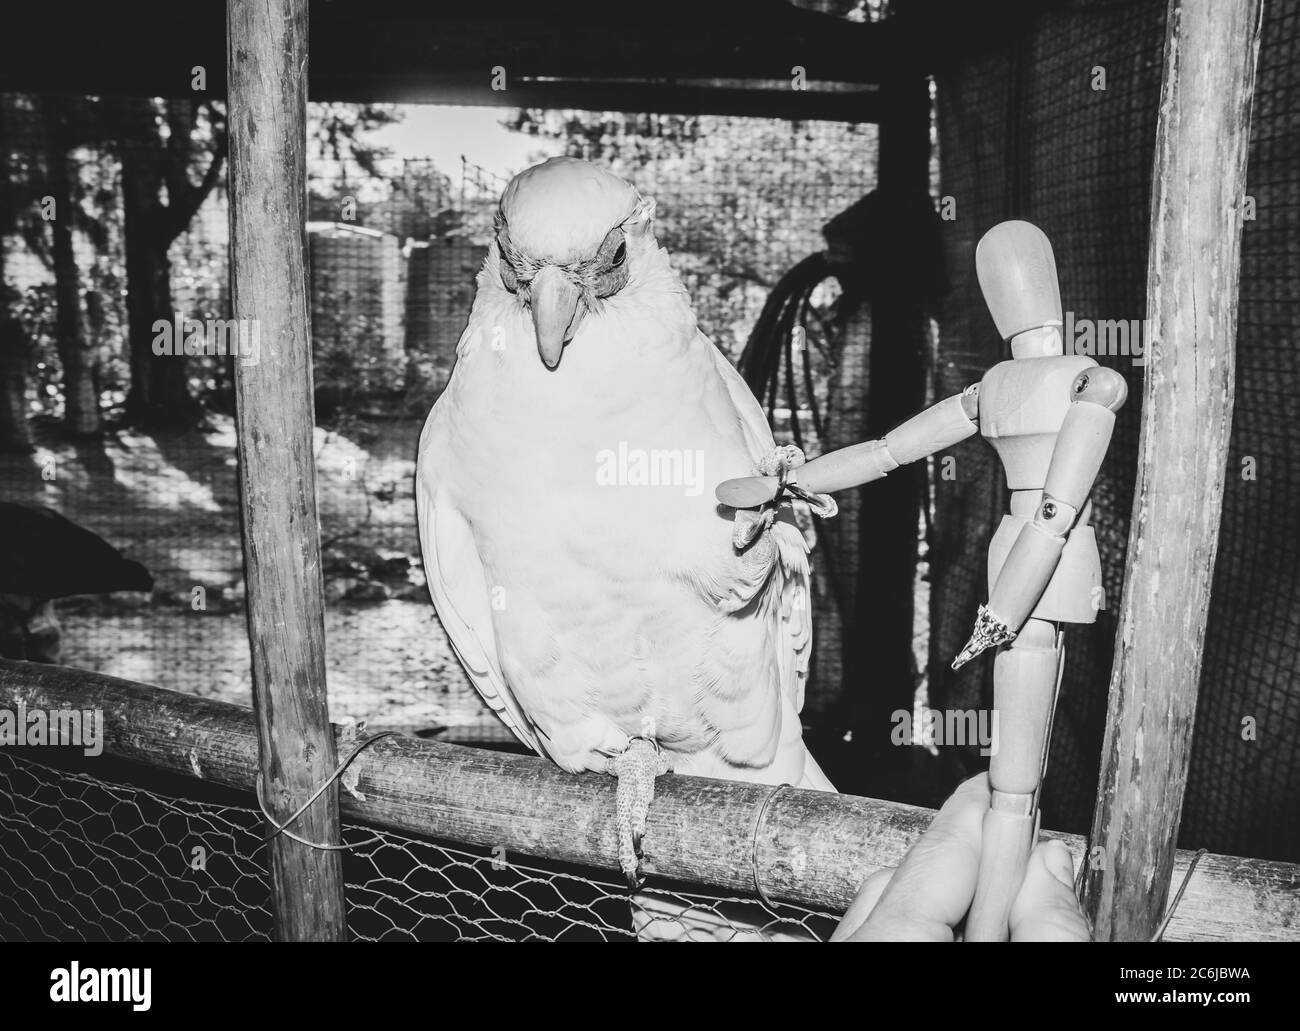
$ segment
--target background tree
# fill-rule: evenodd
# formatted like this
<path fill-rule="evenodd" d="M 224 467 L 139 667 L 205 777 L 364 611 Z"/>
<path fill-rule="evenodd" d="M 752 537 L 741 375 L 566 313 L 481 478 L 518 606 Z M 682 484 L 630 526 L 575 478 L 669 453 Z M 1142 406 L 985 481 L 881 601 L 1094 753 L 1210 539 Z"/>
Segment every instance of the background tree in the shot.
<path fill-rule="evenodd" d="M 81 99 L 55 95 L 41 100 L 45 141 L 45 180 L 53 216 L 47 220 L 51 240 L 50 255 L 55 281 L 56 314 L 55 339 L 61 365 L 64 402 L 64 428 L 73 438 L 94 435 L 99 429 L 98 399 L 95 388 L 95 342 L 88 339 L 82 314 L 82 283 L 74 247 L 74 236 L 79 208 L 73 186 L 75 175 L 69 152 L 76 145 L 75 106 L 85 104 Z"/>
<path fill-rule="evenodd" d="M 192 425 L 201 413 L 199 402 L 190 392 L 187 360 L 178 356 L 153 355 L 154 322 L 173 319 L 170 249 L 220 181 L 226 152 L 225 114 L 222 105 L 194 100 L 169 101 L 123 97 L 113 102 L 117 146 L 121 167 L 131 385 L 126 404 L 127 419 L 133 423 L 152 427 Z"/>
<path fill-rule="evenodd" d="M 81 437 L 98 432 L 101 402 L 125 395 L 117 389 L 127 370 L 119 355 L 121 335 L 117 303 L 124 284 L 118 164 L 109 151 L 102 101 L 90 97 L 0 95 L 0 190 L 0 232 L 6 244 L 0 270 L 7 290 L 3 316 L 23 324 L 5 331 L 5 340 L 22 343 L 27 360 L 5 359 L 0 374 L 0 395 L 11 408 L 4 415 L 4 424 L 26 435 L 25 421 L 33 415 L 59 418 L 68 436 Z"/>
<path fill-rule="evenodd" d="M 10 287 L 7 238 L 16 229 L 17 211 L 17 191 L 11 155 L 14 148 L 12 107 L 17 99 L 0 93 L 0 451 L 31 452 L 33 445 L 26 411 L 27 371 L 30 342 L 17 314 L 18 293 Z"/>
<path fill-rule="evenodd" d="M 393 169 L 384 166 L 392 154 L 388 149 L 375 144 L 366 137 L 387 125 L 400 122 L 403 114 L 391 105 L 362 105 L 335 103 L 311 104 L 308 117 L 309 175 L 309 218 L 325 221 L 344 221 L 344 201 L 351 199 L 357 203 L 355 222 L 368 225 L 365 199 L 375 200 Z"/>

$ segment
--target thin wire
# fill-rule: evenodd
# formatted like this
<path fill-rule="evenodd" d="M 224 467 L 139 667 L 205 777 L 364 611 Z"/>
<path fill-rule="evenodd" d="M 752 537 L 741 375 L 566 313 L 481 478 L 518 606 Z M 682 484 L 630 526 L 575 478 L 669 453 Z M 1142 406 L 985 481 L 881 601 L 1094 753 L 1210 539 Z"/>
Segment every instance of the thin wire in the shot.
<path fill-rule="evenodd" d="M 783 783 L 776 786 L 765 799 L 756 816 L 752 838 L 751 861 L 752 875 L 757 895 L 768 910 L 777 916 L 776 908 L 767 894 L 761 882 L 758 865 L 758 843 L 759 837 L 767 811 L 774 798 L 784 789 L 791 787 L 789 783 Z"/>
<path fill-rule="evenodd" d="M 342 774 L 359 753 L 377 740 L 396 735 L 396 731 L 383 731 L 358 743 L 340 762 L 334 771 L 316 790 L 282 825 L 268 812 L 263 793 L 263 776 L 260 770 L 255 785 L 258 804 L 265 819 L 276 829 L 263 840 L 263 845 L 268 844 L 277 836 L 282 833 L 294 841 L 315 849 L 329 851 L 349 850 L 382 840 L 382 835 L 377 834 L 363 841 L 350 844 L 324 844 L 311 841 L 299 836 L 288 829 Z"/>
<path fill-rule="evenodd" d="M 1197 851 L 1190 862 L 1186 873 L 1175 896 L 1172 901 L 1159 927 L 1151 940 L 1153 942 L 1160 942 L 1183 896 L 1194 871 L 1202 856 L 1206 855 L 1209 850 L 1202 848 Z"/>

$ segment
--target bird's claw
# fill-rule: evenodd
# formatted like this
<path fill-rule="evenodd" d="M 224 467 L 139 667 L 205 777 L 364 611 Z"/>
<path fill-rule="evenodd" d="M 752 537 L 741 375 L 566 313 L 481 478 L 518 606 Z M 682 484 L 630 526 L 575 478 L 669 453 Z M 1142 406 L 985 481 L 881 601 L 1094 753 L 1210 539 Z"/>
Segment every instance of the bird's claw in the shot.
<path fill-rule="evenodd" d="M 640 873 L 641 844 L 646 828 L 648 809 L 654 795 L 655 778 L 669 771 L 668 763 L 655 743 L 647 738 L 632 738 L 625 751 L 607 760 L 607 772 L 617 777 L 616 806 L 616 824 L 619 840 L 619 862 L 631 891 L 637 891 L 643 880 Z"/>
<path fill-rule="evenodd" d="M 770 527 L 775 518 L 775 508 L 769 504 L 760 512 L 738 509 L 734 516 L 732 542 L 734 548 L 739 551 L 743 551 L 765 530 Z"/>
<path fill-rule="evenodd" d="M 777 506 L 788 503 L 792 499 L 802 501 L 817 515 L 823 518 L 833 518 L 838 512 L 837 502 L 828 494 L 816 494 L 797 484 L 797 470 L 806 464 L 806 458 L 801 448 L 792 443 L 776 447 L 759 461 L 757 470 L 764 477 L 776 476 L 778 483 L 771 503 Z"/>

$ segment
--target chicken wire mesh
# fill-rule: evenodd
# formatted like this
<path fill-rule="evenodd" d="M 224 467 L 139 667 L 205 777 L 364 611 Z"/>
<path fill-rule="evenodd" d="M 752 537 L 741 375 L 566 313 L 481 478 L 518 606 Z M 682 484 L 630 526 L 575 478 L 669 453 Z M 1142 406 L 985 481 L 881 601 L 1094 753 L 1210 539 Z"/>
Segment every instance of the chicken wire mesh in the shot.
<path fill-rule="evenodd" d="M 201 783 L 147 774 L 149 789 L 136 784 L 126 768 L 89 775 L 0 750 L 0 941 L 242 941 L 271 939 L 273 927 L 263 820 L 252 798 Z M 343 826 L 345 895 L 350 933 L 357 940 L 466 941 L 482 940 L 625 941 L 644 940 L 825 940 L 836 925 L 834 915 L 785 905 L 770 910 L 751 899 L 653 883 L 633 900 L 614 874 L 527 858 L 500 849 L 472 849 L 360 825 Z"/>

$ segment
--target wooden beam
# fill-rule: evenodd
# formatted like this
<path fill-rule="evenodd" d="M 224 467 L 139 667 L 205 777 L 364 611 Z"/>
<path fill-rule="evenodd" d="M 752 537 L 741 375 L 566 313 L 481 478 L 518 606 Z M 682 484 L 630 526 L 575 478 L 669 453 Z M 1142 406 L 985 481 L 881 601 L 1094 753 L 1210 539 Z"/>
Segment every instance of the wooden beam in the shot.
<path fill-rule="evenodd" d="M 1102 769 L 1091 837 L 1100 849 L 1085 881 L 1085 897 L 1098 940 L 1148 940 L 1161 919 L 1170 887 L 1193 732 L 1208 607 L 1215 564 L 1232 417 L 1242 210 L 1263 0 L 1225 4 L 1209 0 L 1170 0 L 1155 158 L 1148 284 L 1149 361 L 1144 382 L 1139 464 L 1113 670 Z"/>
<path fill-rule="evenodd" d="M 310 40 L 313 64 L 313 98 L 349 100 L 348 85 L 398 91 L 449 76 L 466 85 L 491 83 L 494 67 L 503 67 L 509 77 L 726 79 L 791 80 L 793 66 L 802 66 L 811 81 L 873 83 L 884 63 L 901 61 L 922 40 L 919 31 L 910 33 L 905 47 L 895 24 L 860 24 L 794 7 L 781 0 L 677 0 L 659 4 L 629 32 L 626 13 L 611 5 L 494 3 L 490 8 L 448 8 L 358 0 L 332 0 L 314 5 Z M 131 92 L 167 96 L 189 96 L 192 66 L 207 67 L 210 90 L 219 96 L 224 91 L 221 0 L 198 0 L 182 5 L 136 0 L 127 8 L 109 8 L 76 0 L 49 0 L 49 5 L 13 13 L 0 40 L 0 88 L 29 91 Z M 67 65 L 62 76 L 51 64 Z"/>
<path fill-rule="evenodd" d="M 776 0 L 663 0 L 629 32 L 625 12 L 611 4 L 569 0 L 541 6 L 533 0 L 500 0 L 486 9 L 374 0 L 330 0 L 312 5 L 312 100 L 393 102 L 440 97 L 447 88 L 476 91 L 487 88 L 498 65 L 513 83 L 534 79 L 790 80 L 794 66 L 804 67 L 808 81 L 876 85 L 894 70 L 921 77 L 957 56 L 1000 45 L 1017 14 L 1013 0 L 932 0 L 908 6 L 881 22 L 859 24 Z M 222 0 L 135 0 L 129 5 L 106 5 L 88 0 L 49 0 L 10 12 L 0 42 L 0 91 L 86 93 L 100 95 L 190 96 L 193 67 L 207 69 L 207 97 L 224 96 L 223 15 Z M 594 99 L 585 104 L 595 109 L 660 110 L 653 107 L 610 108 Z M 820 118 L 811 102 L 797 117 Z M 669 96 L 672 86 L 655 87 Z"/>
<path fill-rule="evenodd" d="M 470 81 L 430 80 L 399 82 L 355 81 L 331 83 L 331 98 L 313 92 L 312 100 L 334 99 L 355 102 L 387 102 L 461 106 L 561 109 L 692 115 L 721 115 L 811 121 L 871 123 L 879 120 L 879 93 L 871 86 L 848 90 L 803 90 L 602 80 L 519 80 L 504 91 L 492 90 L 488 82 L 477 78 Z"/>
<path fill-rule="evenodd" d="M 723 893 L 753 895 L 755 874 L 772 900 L 841 912 L 871 870 L 895 866 L 933 817 L 932 810 L 879 800 L 786 788 L 769 800 L 754 852 L 756 818 L 772 794 L 771 786 L 671 775 L 659 780 L 644 842 L 644 866 L 649 874 Z M 572 776 L 539 758 L 400 737 L 380 740 L 361 753 L 354 766 L 358 796 L 345 793 L 341 805 L 349 820 L 418 836 L 611 871 L 618 870 L 614 779 L 601 775 Z M 76 669 L 0 660 L 0 708 L 101 710 L 103 717 L 103 754 L 146 768 L 250 792 L 258 763 L 255 715 L 244 707 L 155 688 Z M 1199 864 L 1166 935 L 1167 940 L 1297 940 L 1300 936 L 1300 865 L 1208 855 Z M 1079 836 L 1049 834 L 1064 841 L 1080 863 L 1087 845 Z M 56 748 L 31 749 L 32 761 L 54 760 Z M 1179 851 L 1174 870 L 1181 876 L 1192 856 Z"/>
<path fill-rule="evenodd" d="M 269 812 L 282 824 L 332 774 L 337 758 L 326 707 L 323 591 L 315 485 L 310 325 L 305 265 L 307 0 L 229 0 L 230 233 L 232 310 L 241 326 L 257 327 L 259 346 L 255 361 L 235 360 L 239 472 L 254 704 L 258 727 L 260 768 Z M 341 856 L 279 836 L 271 844 L 272 895 L 277 936 L 282 940 L 342 940 L 346 935 Z M 337 787 L 331 786 L 291 829 L 311 842 L 338 843 Z"/>

